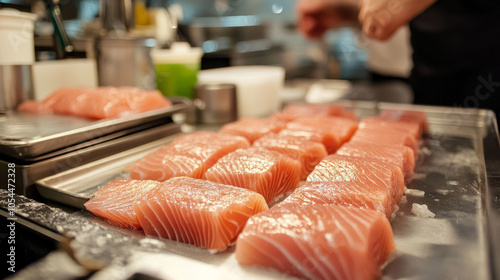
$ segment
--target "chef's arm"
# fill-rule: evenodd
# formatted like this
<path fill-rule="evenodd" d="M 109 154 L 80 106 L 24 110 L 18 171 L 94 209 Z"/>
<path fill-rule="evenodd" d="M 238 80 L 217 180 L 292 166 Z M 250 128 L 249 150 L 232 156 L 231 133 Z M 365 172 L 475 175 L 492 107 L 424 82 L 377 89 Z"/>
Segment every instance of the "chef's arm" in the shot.
<path fill-rule="evenodd" d="M 309 38 L 321 38 L 328 29 L 344 25 L 358 25 L 359 0 L 299 0 L 296 6 L 298 17 L 298 27 L 301 32 Z"/>
<path fill-rule="evenodd" d="M 362 25 L 362 30 L 368 37 L 380 40 L 385 40 L 391 37 L 396 30 L 405 25 L 412 19 L 438 0 L 360 0 L 359 20 Z"/>

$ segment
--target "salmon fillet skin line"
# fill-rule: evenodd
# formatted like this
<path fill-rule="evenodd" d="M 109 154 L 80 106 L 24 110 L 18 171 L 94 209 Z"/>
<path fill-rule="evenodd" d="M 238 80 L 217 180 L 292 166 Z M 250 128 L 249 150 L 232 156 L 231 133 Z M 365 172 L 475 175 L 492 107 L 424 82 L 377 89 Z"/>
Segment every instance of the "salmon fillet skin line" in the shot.
<path fill-rule="evenodd" d="M 382 160 L 396 165 L 401 169 L 406 181 L 413 175 L 415 164 L 415 158 L 413 150 L 405 146 L 392 146 L 380 145 L 376 143 L 349 142 L 343 145 L 337 152 L 338 155 L 357 157 L 368 159 L 372 158 Z"/>
<path fill-rule="evenodd" d="M 252 147 L 247 149 L 240 149 L 223 157 L 212 167 L 206 173 L 206 178 L 209 180 L 248 189 L 256 192 L 262 195 L 265 199 L 267 203 L 271 203 L 283 195 L 294 190 L 297 186 L 300 180 L 301 169 L 300 165 L 297 161 L 279 153 L 261 148 Z"/>
<path fill-rule="evenodd" d="M 395 208 L 393 195 L 389 189 L 380 189 L 374 188 L 368 184 L 363 184 L 353 181 L 327 181 L 323 182 L 307 182 L 298 188 L 282 202 L 277 205 L 279 207 L 289 204 L 304 205 L 312 205 L 316 204 L 325 205 L 330 205 L 349 206 L 362 209 L 369 209 L 379 211 L 384 214 L 389 221 Z"/>
<path fill-rule="evenodd" d="M 42 102 L 32 101 L 27 101 L 19 105 L 18 110 L 27 112 L 38 113 L 52 113 L 85 117 L 95 119 L 103 119 L 120 117 L 168 107 L 172 106 L 171 101 L 162 96 L 160 92 L 156 90 L 144 90 L 133 87 L 99 87 L 97 88 L 62 88 L 54 92 Z"/>
<path fill-rule="evenodd" d="M 251 145 L 245 138 L 238 136 L 208 131 L 200 131 L 178 137 L 174 141 L 158 150 L 147 155 L 135 163 L 130 168 L 130 178 L 134 179 L 164 181 L 173 177 L 187 176 L 194 178 L 204 179 L 206 170 L 216 163 L 218 160 L 227 154 L 241 148 L 246 148 Z"/>
<path fill-rule="evenodd" d="M 141 227 L 133 208 L 134 203 L 145 194 L 158 186 L 159 182 L 155 181 L 122 179 L 117 179 L 112 181 L 97 191 L 91 199 L 84 204 L 87 210 L 98 216 L 102 217 L 112 224 L 125 228 L 141 229 Z"/>
<path fill-rule="evenodd" d="M 268 211 L 262 212 L 250 218 L 242 233 L 238 237 L 235 254 L 237 260 L 241 265 L 271 268 L 287 274 L 307 279 L 351 280 L 378 279 L 381 275 L 381 267 L 386 261 L 390 253 L 395 250 L 395 245 L 392 230 L 389 222 L 382 213 L 376 211 L 331 205 L 288 205 L 281 207 L 274 207 Z"/>
<path fill-rule="evenodd" d="M 236 241 L 237 236 L 243 229 L 248 219 L 255 214 L 268 209 L 266 202 L 261 195 L 251 191 L 210 181 L 185 177 L 176 177 L 162 183 L 156 188 L 149 192 L 134 204 L 134 210 L 144 231 L 148 235 L 174 240 L 212 250 L 221 251 Z"/>
<path fill-rule="evenodd" d="M 342 156 L 335 154 L 327 157 L 320 162 L 307 178 L 307 182 L 346 182 L 351 184 L 351 188 L 362 190 L 366 190 L 374 193 L 381 192 L 389 192 L 391 196 L 391 202 L 392 208 L 386 211 L 391 213 L 395 206 L 400 200 L 403 195 L 405 188 L 403 175 L 399 167 L 393 164 L 385 162 L 381 160 L 360 158 L 356 157 Z"/>
<path fill-rule="evenodd" d="M 276 151 L 298 161 L 301 165 L 301 180 L 305 180 L 309 174 L 320 161 L 328 155 L 328 154 L 325 148 L 321 143 L 310 141 L 306 139 L 296 137 L 280 135 L 272 133 L 266 135 L 254 142 L 253 147 L 261 147 L 270 150 Z"/>
<path fill-rule="evenodd" d="M 276 133 L 280 131 L 285 128 L 285 124 L 283 121 L 273 118 L 243 118 L 236 121 L 222 126 L 219 132 L 229 134 L 242 136 L 252 143 L 256 140 L 269 133 Z"/>

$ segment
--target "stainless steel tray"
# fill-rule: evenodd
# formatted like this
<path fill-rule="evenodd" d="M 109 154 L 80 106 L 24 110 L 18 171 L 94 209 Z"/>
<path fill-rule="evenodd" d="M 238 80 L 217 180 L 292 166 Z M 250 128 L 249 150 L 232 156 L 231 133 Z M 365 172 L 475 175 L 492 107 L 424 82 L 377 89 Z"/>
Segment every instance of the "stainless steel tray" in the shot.
<path fill-rule="evenodd" d="M 417 164 L 414 176 L 407 185 L 408 189 L 417 190 L 425 192 L 409 191 L 391 222 L 397 247 L 397 251 L 384 269 L 383 279 L 494 279 L 499 277 L 500 241 L 498 237 L 500 230 L 500 203 L 498 199 L 500 192 L 500 151 L 498 131 L 494 114 L 490 111 L 480 110 L 417 106 L 364 102 L 345 102 L 344 105 L 353 108 L 359 116 L 368 116 L 379 113 L 381 109 L 392 108 L 416 110 L 426 112 L 430 125 L 430 132 L 425 138 L 420 150 L 421 156 Z M 48 198 L 67 204 L 80 207 L 92 194 L 95 190 L 113 178 L 126 176 L 126 168 L 143 154 L 155 148 L 145 146 L 140 149 L 135 149 L 37 181 L 39 191 Z M 222 255 L 199 257 L 200 253 L 190 247 L 173 242 L 161 241 L 167 245 L 167 251 L 199 261 L 202 265 L 209 264 L 226 272 L 231 268 L 226 264 L 235 262 L 232 252 Z M 425 218 L 417 216 L 411 212 L 412 203 L 425 204 L 435 214 L 435 218 Z M 238 279 L 252 279 L 258 277 L 254 270 L 238 270 Z M 113 228 L 87 212 L 82 210 L 78 215 L 100 223 L 106 227 Z M 138 239 L 148 238 L 139 233 Z M 168 269 L 158 265 L 157 270 Z M 196 261 L 193 267 L 188 269 L 196 269 Z"/>
<path fill-rule="evenodd" d="M 0 116 L 0 154 L 20 159 L 27 159 L 34 158 L 43 154 L 50 152 L 92 139 L 98 139 L 111 133 L 141 125 L 145 125 L 154 121 L 171 117 L 173 114 L 181 112 L 187 109 L 190 105 L 190 101 L 183 98 L 171 98 L 173 105 L 172 107 L 147 112 L 114 119 L 94 120 L 83 118 L 51 114 L 32 114 L 17 112 L 10 112 Z"/>
<path fill-rule="evenodd" d="M 87 145 L 94 141 L 88 141 L 81 147 L 64 149 L 39 157 L 37 162 L 17 162 L 2 158 L 0 161 L 0 180 L 7 183 L 8 167 L 8 163 L 15 163 L 16 167 L 16 193 L 25 195 L 29 197 L 34 197 L 37 195 L 35 186 L 35 181 L 88 163 L 94 162 L 101 159 L 143 144 L 170 136 L 180 132 L 180 125 L 173 123 L 168 123 L 155 127 L 149 128 L 139 131 L 133 131 L 128 134 L 122 134 L 130 129 L 116 132 L 104 137 L 92 145 Z M 108 141 L 101 142 L 104 138 Z"/>

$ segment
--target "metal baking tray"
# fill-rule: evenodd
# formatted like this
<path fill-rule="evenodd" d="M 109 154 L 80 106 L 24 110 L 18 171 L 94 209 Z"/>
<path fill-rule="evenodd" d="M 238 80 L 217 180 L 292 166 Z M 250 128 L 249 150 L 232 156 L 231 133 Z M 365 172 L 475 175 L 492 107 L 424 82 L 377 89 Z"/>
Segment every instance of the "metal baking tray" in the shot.
<path fill-rule="evenodd" d="M 387 103 L 345 102 L 345 106 L 353 108 L 357 114 L 365 117 L 376 114 L 386 108 L 404 109 L 422 111 L 427 114 L 430 125 L 430 132 L 424 137 L 414 175 L 407 185 L 408 191 L 391 223 L 397 248 L 390 261 L 383 270 L 383 279 L 499 279 L 500 240 L 497 235 L 500 230 L 500 150 L 498 130 L 494 113 L 486 110 L 386 104 Z M 156 148 L 144 146 L 140 149 L 133 149 L 105 159 L 37 181 L 38 190 L 47 198 L 81 208 L 83 203 L 92 196 L 94 191 L 112 179 L 126 177 L 126 168 L 144 154 Z M 196 264 L 204 265 L 208 264 L 226 272 L 232 271 L 228 263 L 235 263 L 232 251 L 221 255 L 201 254 L 189 246 L 162 240 L 163 247 L 166 243 L 168 250 L 183 258 L 194 259 L 189 268 L 196 270 Z M 435 218 L 426 218 L 415 215 L 411 210 L 414 203 L 428 206 L 429 210 L 435 214 Z M 81 211 L 76 214 L 123 233 L 122 229 L 117 229 L 85 211 Z M 239 279 L 255 279 L 257 275 L 254 270 L 235 270 Z M 169 267 L 158 266 L 153 269 L 160 271 Z M 146 238 L 141 233 L 136 236 L 139 240 Z"/>
<path fill-rule="evenodd" d="M 35 185 L 35 181 L 82 165 L 87 164 L 112 155 L 146 143 L 178 134 L 181 130 L 179 125 L 175 123 L 169 123 L 137 131 L 135 129 L 125 129 L 131 133 L 123 134 L 124 131 L 116 132 L 104 137 L 107 141 L 95 143 L 92 145 L 81 147 L 77 149 L 63 149 L 64 153 L 56 152 L 48 155 L 54 155 L 50 157 L 41 156 L 39 161 L 33 162 L 18 162 L 4 158 L 0 159 L 0 180 L 7 182 L 7 171 L 9 163 L 15 163 L 16 167 L 16 193 L 25 195 L 29 197 L 33 197 L 37 195 Z M 119 134 L 117 138 L 114 134 Z"/>
<path fill-rule="evenodd" d="M 144 125 L 162 119 L 171 118 L 173 114 L 182 112 L 190 107 L 190 101 L 184 98 L 177 98 L 171 98 L 173 106 L 166 108 L 123 117 L 114 119 L 94 120 L 86 118 L 51 114 L 33 114 L 18 112 L 10 112 L 0 116 L 0 154 L 15 158 L 28 160 L 50 152 L 90 140 L 95 140 L 112 133 L 137 126 Z"/>

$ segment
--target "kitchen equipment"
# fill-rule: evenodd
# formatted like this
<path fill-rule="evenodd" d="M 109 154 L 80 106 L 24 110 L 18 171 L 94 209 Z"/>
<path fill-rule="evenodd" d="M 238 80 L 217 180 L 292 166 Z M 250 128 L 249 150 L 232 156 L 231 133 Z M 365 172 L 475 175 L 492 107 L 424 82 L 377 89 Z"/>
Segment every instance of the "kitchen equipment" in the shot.
<path fill-rule="evenodd" d="M 37 157 L 26 160 L 19 159 L 3 156 L 0 160 L 0 179 L 7 181 L 7 171 L 9 164 L 15 164 L 15 171 L 16 177 L 15 188 L 15 192 L 30 197 L 35 197 L 37 193 L 34 185 L 36 180 L 62 172 L 98 160 L 143 144 L 174 135 L 180 132 L 180 127 L 178 124 L 170 123 L 166 120 L 157 120 L 150 123 L 119 131 L 94 139 Z"/>
<path fill-rule="evenodd" d="M 156 45 L 156 41 L 151 38 L 138 38 L 130 36 L 112 37 L 107 36 L 96 39 L 99 85 L 104 86 L 135 86 L 144 89 L 155 89 L 154 70 L 150 54 L 152 48 Z"/>
<path fill-rule="evenodd" d="M 0 39 L 0 65 L 30 65 L 35 62 L 34 55 L 34 44 L 33 40 L 34 36 L 34 22 L 36 18 L 36 15 L 29 13 L 20 12 L 13 9 L 0 9 Z"/>
<path fill-rule="evenodd" d="M 31 78 L 32 74 L 30 65 L 0 65 L 0 112 L 5 112 L 9 110 L 14 109 L 22 102 L 28 99 L 32 91 L 32 87 Z"/>
<path fill-rule="evenodd" d="M 210 84 L 200 84 L 195 87 L 195 98 L 194 102 L 196 119 L 196 123 L 207 124 L 222 124 L 238 120 L 237 119 L 237 93 L 236 86 L 232 84 L 208 83 Z"/>
<path fill-rule="evenodd" d="M 235 66 L 222 68 L 205 70 L 200 71 L 198 78 L 200 84 L 207 83 L 232 83 L 236 85 L 237 89 L 237 103 L 238 117 L 266 117 L 279 110 L 281 106 L 280 97 L 280 93 L 284 86 L 285 76 L 285 71 L 282 67 L 274 66 Z"/>
<path fill-rule="evenodd" d="M 17 159 L 26 160 L 73 145 L 102 137 L 112 133 L 150 123 L 157 120 L 170 120 L 174 114 L 182 112 L 188 108 L 190 102 L 182 98 L 171 99 L 173 106 L 171 107 L 127 116 L 113 119 L 95 120 L 85 118 L 50 114 L 30 114 L 18 112 L 13 112 L 0 116 L 0 154 Z"/>
<path fill-rule="evenodd" d="M 109 33 L 119 33 L 123 34 L 132 29 L 135 25 L 135 0 L 100 0 L 100 15 L 102 31 L 102 35 L 105 35 Z"/>
<path fill-rule="evenodd" d="M 192 99 L 194 98 L 193 89 L 197 82 L 197 74 L 200 68 L 201 56 L 204 54 L 200 48 L 191 48 L 188 42 L 176 42 L 168 49 L 152 49 L 151 56 L 154 63 L 156 78 L 156 88 L 162 92 L 166 96 L 180 96 Z"/>
<path fill-rule="evenodd" d="M 494 115 L 492 111 L 456 108 L 401 105 L 367 102 L 342 102 L 346 107 L 354 109 L 358 116 L 366 117 L 378 114 L 383 109 L 406 109 L 426 112 L 430 126 L 430 131 L 423 141 L 420 160 L 417 164 L 415 176 L 407 184 L 408 189 L 420 191 L 407 191 L 405 200 L 400 203 L 399 210 L 391 222 L 397 249 L 384 269 L 382 278 L 393 279 L 413 278 L 424 279 L 493 279 L 499 271 L 500 241 L 497 237 L 500 226 L 500 203 L 497 198 L 500 191 L 499 171 L 500 161 L 499 137 Z M 122 229 L 110 225 L 105 221 L 86 212 L 77 211 L 72 217 L 81 219 L 82 230 L 76 230 L 73 225 L 64 224 L 67 219 L 62 219 L 59 230 L 52 224 L 46 225 L 55 231 L 66 232 L 69 227 L 82 236 L 91 235 L 88 243 L 80 244 L 78 251 L 90 254 L 85 248 L 100 240 L 99 246 L 106 254 L 86 255 L 93 260 L 98 259 L 106 263 L 129 263 L 124 261 L 140 248 L 142 253 L 146 249 L 158 253 L 147 258 L 159 260 L 163 256 L 171 256 L 171 262 L 142 262 L 143 266 L 135 265 L 136 270 L 163 272 L 181 266 L 177 273 L 201 269 L 208 265 L 213 269 L 208 271 L 205 278 L 262 279 L 289 278 L 285 276 L 265 274 L 269 270 L 242 267 L 237 264 L 232 250 L 217 254 L 211 254 L 206 250 L 176 242 L 145 237 L 142 232 Z M 134 151 L 130 151 L 40 180 L 36 184 L 47 198 L 62 202 L 69 201 L 75 196 L 82 204 L 84 197 L 90 198 L 94 190 L 116 177 L 126 176 L 126 167 L 132 164 Z M 422 218 L 411 213 L 412 203 L 425 204 L 435 214 L 436 218 Z M 113 272 L 127 270 L 133 267 L 112 266 L 100 273 L 112 279 Z M 117 233 L 134 240 L 126 245 L 113 233 Z M 89 232 L 83 229 L 97 224 L 105 228 Z M 186 274 L 174 274 L 171 279 L 186 279 Z M 176 263 L 170 267 L 164 263 Z M 117 252 L 127 252 L 128 256 Z M 94 175 L 100 177 L 93 180 Z M 132 257 L 140 258 L 139 254 Z"/>

